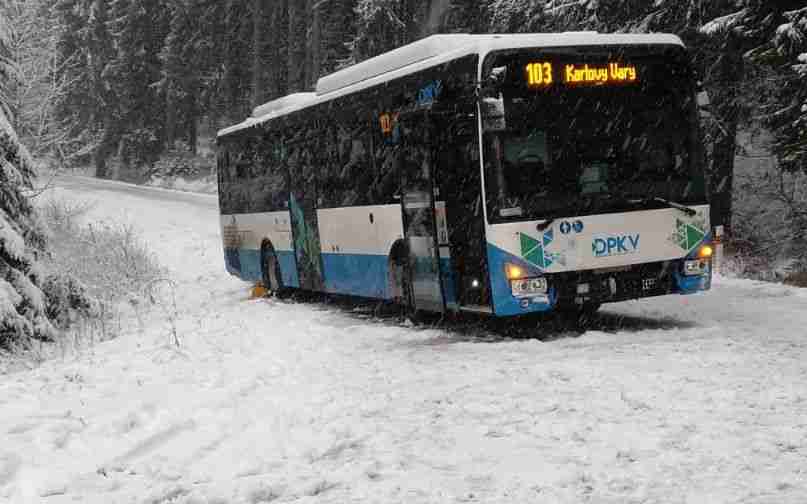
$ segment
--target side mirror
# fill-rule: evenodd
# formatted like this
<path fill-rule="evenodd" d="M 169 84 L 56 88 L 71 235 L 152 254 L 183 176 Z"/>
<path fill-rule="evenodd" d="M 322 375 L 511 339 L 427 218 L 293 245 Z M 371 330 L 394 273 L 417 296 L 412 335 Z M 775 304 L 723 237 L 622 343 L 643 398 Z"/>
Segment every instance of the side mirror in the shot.
<path fill-rule="evenodd" d="M 491 70 L 487 77 L 481 81 L 478 90 L 478 96 L 480 99 L 492 97 L 498 97 L 502 84 L 507 80 L 508 70 L 507 66 L 501 66 L 490 69 Z"/>
<path fill-rule="evenodd" d="M 705 90 L 703 90 L 697 93 L 697 104 L 700 109 L 706 109 L 710 107 L 711 103 L 709 95 Z"/>

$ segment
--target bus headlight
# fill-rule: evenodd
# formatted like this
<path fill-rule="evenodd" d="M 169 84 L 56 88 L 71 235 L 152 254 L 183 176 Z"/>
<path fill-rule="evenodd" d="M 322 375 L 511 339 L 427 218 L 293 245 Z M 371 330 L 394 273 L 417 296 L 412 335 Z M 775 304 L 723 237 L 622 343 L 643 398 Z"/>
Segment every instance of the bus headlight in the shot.
<path fill-rule="evenodd" d="M 528 297 L 537 295 L 546 294 L 548 290 L 548 284 L 546 278 L 541 277 L 539 278 L 529 278 L 513 280 L 511 282 L 511 292 L 514 297 Z"/>
<path fill-rule="evenodd" d="M 684 274 L 687 276 L 695 276 L 702 275 L 706 272 L 707 268 L 707 261 L 702 259 L 696 260 L 689 260 L 685 261 L 684 266 Z"/>

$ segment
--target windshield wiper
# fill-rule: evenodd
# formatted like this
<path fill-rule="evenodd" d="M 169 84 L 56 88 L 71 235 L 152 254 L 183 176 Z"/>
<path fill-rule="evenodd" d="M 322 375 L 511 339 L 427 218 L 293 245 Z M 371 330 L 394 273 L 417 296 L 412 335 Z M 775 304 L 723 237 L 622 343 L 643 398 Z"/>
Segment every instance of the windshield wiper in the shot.
<path fill-rule="evenodd" d="M 685 213 L 689 216 L 693 216 L 698 215 L 696 211 L 684 205 L 659 197 L 648 197 L 650 198 L 638 199 L 627 199 L 628 202 L 635 204 L 639 204 L 645 206 L 650 203 L 654 202 L 663 204 L 671 208 L 676 209 Z"/>
<path fill-rule="evenodd" d="M 542 223 L 536 225 L 536 230 L 540 232 L 542 232 L 549 228 L 557 219 L 557 217 L 550 217 L 549 219 Z"/>
<path fill-rule="evenodd" d="M 693 209 L 679 203 L 674 202 L 660 197 L 652 197 L 646 201 L 653 201 L 661 203 L 685 213 L 689 216 L 693 217 L 697 215 L 697 212 Z"/>

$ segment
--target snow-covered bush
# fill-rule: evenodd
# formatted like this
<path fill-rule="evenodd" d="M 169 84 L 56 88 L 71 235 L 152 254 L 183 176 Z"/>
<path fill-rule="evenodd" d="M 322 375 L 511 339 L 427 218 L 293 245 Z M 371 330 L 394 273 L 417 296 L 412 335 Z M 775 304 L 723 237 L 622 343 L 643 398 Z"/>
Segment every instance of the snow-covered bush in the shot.
<path fill-rule="evenodd" d="M 144 286 L 161 277 L 163 272 L 155 257 L 130 226 L 103 223 L 82 224 L 81 219 L 88 207 L 56 199 L 51 199 L 42 204 L 41 210 L 43 219 L 49 232 L 49 239 L 52 244 L 50 268 L 69 279 L 59 284 L 59 288 L 70 297 L 80 290 L 99 302 L 106 313 L 111 313 L 119 302 L 137 302 L 143 295 Z"/>
<path fill-rule="evenodd" d="M 731 255 L 726 265 L 730 273 L 740 276 L 780 281 L 807 270 L 807 212 L 807 174 L 799 172 L 787 172 L 780 169 L 774 156 L 760 156 L 738 159 L 734 196 L 734 215 L 732 232 Z"/>

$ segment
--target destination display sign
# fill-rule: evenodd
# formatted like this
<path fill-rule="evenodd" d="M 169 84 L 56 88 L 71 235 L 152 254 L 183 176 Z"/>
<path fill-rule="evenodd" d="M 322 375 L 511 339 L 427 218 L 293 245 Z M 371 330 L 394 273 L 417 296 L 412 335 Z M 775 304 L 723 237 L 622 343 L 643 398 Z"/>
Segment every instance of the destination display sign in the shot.
<path fill-rule="evenodd" d="M 527 85 L 532 88 L 546 88 L 559 81 L 568 86 L 579 85 L 601 85 L 635 83 L 639 78 L 637 66 L 633 65 L 615 62 L 600 65 L 567 63 L 562 65 L 557 65 L 550 62 L 532 62 L 525 66 Z"/>

